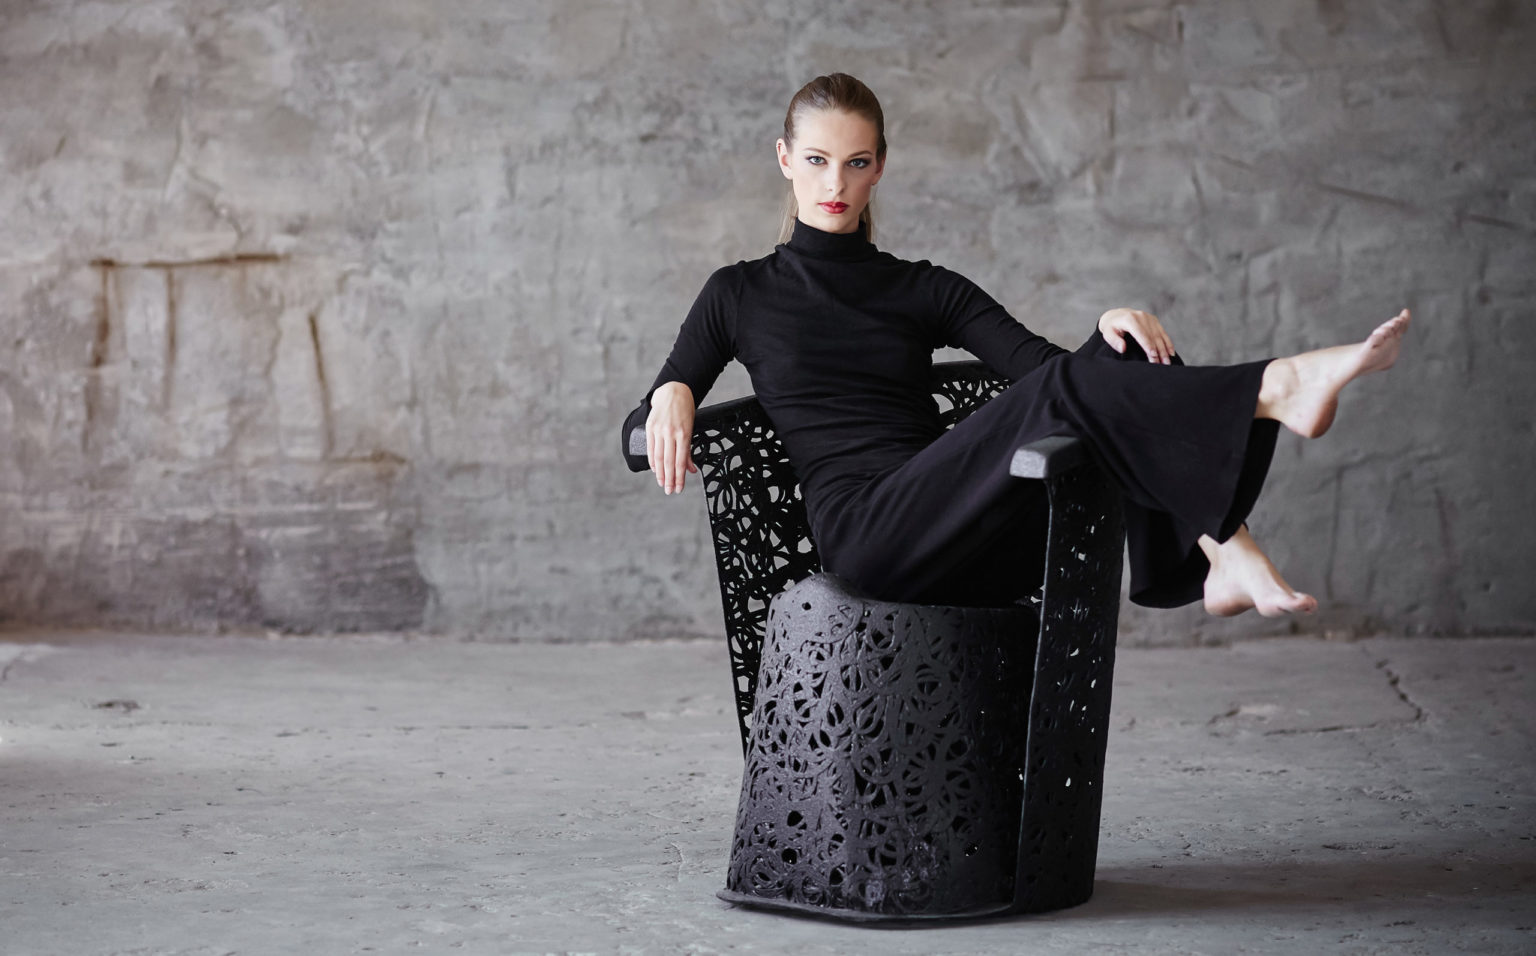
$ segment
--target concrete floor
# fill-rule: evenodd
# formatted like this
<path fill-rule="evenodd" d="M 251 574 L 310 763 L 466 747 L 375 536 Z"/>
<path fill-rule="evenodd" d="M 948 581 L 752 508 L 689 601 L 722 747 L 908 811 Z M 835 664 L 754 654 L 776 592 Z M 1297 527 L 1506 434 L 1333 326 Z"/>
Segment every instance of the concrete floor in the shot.
<path fill-rule="evenodd" d="M 1058 914 L 939 928 L 867 929 L 734 908 L 719 901 L 740 774 L 722 643 L 503 645 L 406 638 L 260 638 L 13 634 L 0 648 L 0 953 L 10 954 L 519 953 L 1536 953 L 1536 641 L 1516 639 L 1322 641 L 1290 638 L 1209 649 L 1121 651 L 1095 898 Z"/>

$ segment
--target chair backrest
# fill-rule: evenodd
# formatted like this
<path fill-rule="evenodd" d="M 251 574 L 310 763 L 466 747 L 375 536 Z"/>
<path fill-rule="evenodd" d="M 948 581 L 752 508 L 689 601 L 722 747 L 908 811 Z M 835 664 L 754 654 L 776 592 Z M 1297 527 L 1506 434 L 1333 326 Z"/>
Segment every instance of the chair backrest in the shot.
<path fill-rule="evenodd" d="M 703 479 L 719 579 L 738 718 L 745 750 L 747 743 L 769 601 L 780 591 L 821 569 L 795 474 L 765 412 L 753 396 L 704 407 L 696 414 L 692 450 Z M 945 427 L 952 427 L 1008 385 L 979 361 L 935 363 L 932 386 Z"/>

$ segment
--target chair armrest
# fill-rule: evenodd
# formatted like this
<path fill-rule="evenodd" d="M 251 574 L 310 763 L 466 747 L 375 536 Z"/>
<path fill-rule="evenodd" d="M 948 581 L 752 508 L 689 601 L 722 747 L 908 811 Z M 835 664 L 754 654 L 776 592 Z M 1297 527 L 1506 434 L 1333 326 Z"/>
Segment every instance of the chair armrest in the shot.
<path fill-rule="evenodd" d="M 736 416 L 743 413 L 760 412 L 761 406 L 754 394 L 737 398 L 729 399 L 699 408 L 695 416 L 694 431 L 696 435 L 702 430 L 722 427 L 735 420 Z"/>
<path fill-rule="evenodd" d="M 630 431 L 628 439 L 628 450 L 630 455 L 644 457 L 647 453 L 646 435 L 644 426 L 637 426 Z"/>
<path fill-rule="evenodd" d="M 760 412 L 760 406 L 755 396 L 730 399 L 701 407 L 696 411 L 694 425 L 694 449 L 698 449 L 697 438 L 701 431 L 731 427 L 730 423 L 741 413 Z M 629 431 L 627 441 L 628 455 L 644 459 L 647 454 L 645 428 L 638 424 Z M 636 470 L 648 470 L 647 466 Z"/>
<path fill-rule="evenodd" d="M 1087 443 L 1073 436 L 1051 436 L 1034 441 L 1016 450 L 1011 461 L 1010 474 L 1017 477 L 1039 479 L 1053 478 L 1091 462 L 1092 458 Z"/>

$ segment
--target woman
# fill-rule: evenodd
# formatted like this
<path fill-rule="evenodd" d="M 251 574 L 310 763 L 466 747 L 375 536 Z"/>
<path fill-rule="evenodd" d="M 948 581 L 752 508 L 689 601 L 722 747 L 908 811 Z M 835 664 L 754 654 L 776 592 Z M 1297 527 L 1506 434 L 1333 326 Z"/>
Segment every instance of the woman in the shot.
<path fill-rule="evenodd" d="M 776 152 L 792 192 L 780 245 L 767 257 L 720 268 L 708 278 L 651 390 L 625 423 L 624 435 L 644 421 L 647 455 L 627 456 L 632 470 L 652 469 L 664 493 L 680 492 L 693 465 L 690 448 L 695 409 L 730 358 L 740 359 L 795 468 L 823 566 L 876 598 L 938 604 L 1007 604 L 1038 588 L 1048 512 L 1041 483 L 1017 480 L 1007 473 L 1013 449 L 1042 436 L 1071 433 L 1087 440 L 1124 493 L 1133 602 L 1171 608 L 1202 598 L 1209 613 L 1230 616 L 1252 608 L 1266 616 L 1312 612 L 1317 601 L 1287 584 L 1243 524 L 1266 476 L 1280 424 L 1310 439 L 1329 429 L 1341 389 L 1356 377 L 1392 366 L 1410 318 L 1406 308 L 1360 343 L 1227 367 L 1185 367 L 1156 316 L 1136 309 L 1110 308 L 1082 347 L 1069 353 L 1028 330 L 974 283 L 938 265 L 900 260 L 875 248 L 870 202 L 887 158 L 881 108 L 872 92 L 852 76 L 833 73 L 806 84 L 791 101 Z M 933 349 L 947 345 L 967 349 L 1013 384 L 951 431 L 944 431 L 927 385 Z"/>

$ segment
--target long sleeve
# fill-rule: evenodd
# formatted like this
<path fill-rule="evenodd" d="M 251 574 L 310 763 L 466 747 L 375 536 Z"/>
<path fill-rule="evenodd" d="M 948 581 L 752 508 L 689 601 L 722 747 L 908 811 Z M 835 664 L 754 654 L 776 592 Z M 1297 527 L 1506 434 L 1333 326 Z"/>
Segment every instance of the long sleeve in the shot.
<path fill-rule="evenodd" d="M 675 380 L 688 386 L 696 403 L 700 404 L 736 351 L 736 324 L 739 295 L 739 269 L 733 265 L 716 269 L 707 280 L 682 324 L 670 354 L 657 377 L 638 406 L 627 416 L 621 430 L 621 445 L 626 462 L 632 472 L 646 471 L 649 466 L 645 453 L 634 454 L 629 447 L 629 436 L 635 428 L 643 428 L 650 411 L 650 399 L 657 387 Z"/>
<path fill-rule="evenodd" d="M 970 279 L 941 266 L 933 266 L 930 278 L 934 300 L 933 309 L 940 326 L 938 333 L 941 343 L 965 349 L 1010 381 L 1018 380 L 1050 359 L 1068 351 L 1028 329 Z"/>

